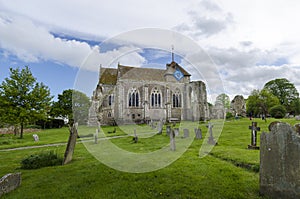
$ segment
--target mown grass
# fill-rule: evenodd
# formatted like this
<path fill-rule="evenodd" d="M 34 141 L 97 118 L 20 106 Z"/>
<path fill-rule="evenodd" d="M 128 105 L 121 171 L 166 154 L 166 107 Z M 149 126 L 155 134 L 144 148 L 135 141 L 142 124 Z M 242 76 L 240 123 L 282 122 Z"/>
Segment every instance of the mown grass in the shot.
<path fill-rule="evenodd" d="M 20 162 L 25 156 L 47 150 L 54 150 L 59 154 L 63 155 L 65 150 L 65 146 L 60 146 L 11 151 L 0 151 L 0 175 L 2 176 L 11 172 L 22 172 L 22 185 L 17 189 L 10 193 L 3 196 L 3 198 L 261 198 L 258 193 L 259 189 L 259 174 L 254 170 L 237 167 L 234 163 L 243 163 L 249 165 L 259 165 L 259 151 L 255 150 L 248 150 L 246 145 L 250 144 L 250 131 L 248 127 L 252 122 L 248 119 L 241 119 L 241 120 L 226 122 L 222 133 L 218 141 L 218 145 L 214 147 L 211 154 L 199 159 L 199 150 L 204 140 L 195 140 L 183 155 L 177 160 L 165 168 L 156 171 L 145 173 L 127 173 L 115 170 L 106 166 L 93 157 L 87 150 L 83 144 L 79 143 L 76 146 L 73 160 L 70 164 L 63 166 L 46 167 L 34 170 L 24 170 L 20 169 Z M 137 152 L 147 152 L 155 150 L 162 146 L 166 145 L 169 141 L 164 130 L 163 135 L 158 135 L 148 138 L 139 138 L 139 143 L 132 143 L 132 137 L 127 137 L 112 139 L 113 143 L 124 149 Z M 69 133 L 67 129 L 60 129 L 65 131 L 66 136 L 55 129 L 48 132 L 49 134 L 53 133 L 54 138 L 44 138 L 51 142 L 59 142 L 67 139 Z M 262 129 L 259 133 L 263 131 L 267 131 L 267 127 L 271 120 L 266 123 L 257 119 L 258 125 Z M 124 135 L 128 132 L 122 131 L 125 127 L 120 127 L 116 134 Z M 105 127 L 104 132 L 110 136 L 107 132 L 113 130 L 115 127 Z M 94 133 L 95 128 L 87 128 L 86 134 Z M 206 128 L 204 123 L 200 125 L 203 133 Z M 293 125 L 296 121 L 292 120 L 284 120 Z M 23 144 L 32 145 L 31 141 L 24 141 Z M 133 126 L 127 126 L 132 133 Z M 16 146 L 12 143 L 11 147 Z"/>

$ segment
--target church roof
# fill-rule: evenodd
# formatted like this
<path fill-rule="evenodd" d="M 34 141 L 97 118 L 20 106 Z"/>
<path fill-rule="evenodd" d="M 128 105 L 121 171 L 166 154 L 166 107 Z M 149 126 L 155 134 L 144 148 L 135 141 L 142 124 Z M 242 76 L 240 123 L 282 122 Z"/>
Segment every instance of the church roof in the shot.
<path fill-rule="evenodd" d="M 111 68 L 101 68 L 100 71 L 100 78 L 99 83 L 104 84 L 110 84 L 115 85 L 117 83 L 118 71 L 117 69 Z"/>
<path fill-rule="evenodd" d="M 156 81 L 165 81 L 164 76 L 164 74 L 165 70 L 160 69 L 148 68 L 132 67 L 128 66 L 118 65 L 119 75 L 120 79 L 140 80 Z"/>
<path fill-rule="evenodd" d="M 190 74 L 177 63 L 174 61 L 173 61 L 169 64 L 167 64 L 166 63 L 167 67 L 171 67 L 175 69 L 179 69 L 183 74 L 185 76 L 191 76 L 191 74 Z"/>

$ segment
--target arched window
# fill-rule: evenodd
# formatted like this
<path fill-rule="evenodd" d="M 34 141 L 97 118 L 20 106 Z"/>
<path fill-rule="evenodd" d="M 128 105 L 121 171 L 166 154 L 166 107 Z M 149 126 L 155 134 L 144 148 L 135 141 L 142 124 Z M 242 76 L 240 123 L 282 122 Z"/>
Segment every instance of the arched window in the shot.
<path fill-rule="evenodd" d="M 161 103 L 162 96 L 160 95 L 162 95 L 160 91 L 157 87 L 156 87 L 152 89 L 151 96 L 151 106 L 154 107 L 161 107 L 162 101 Z"/>
<path fill-rule="evenodd" d="M 180 90 L 178 89 L 176 89 L 174 93 L 172 95 L 172 101 L 173 107 L 181 107 L 181 97 Z"/>
<path fill-rule="evenodd" d="M 128 96 L 128 106 L 131 107 L 138 107 L 139 105 L 139 94 L 136 88 L 133 88 L 129 91 Z"/>
<path fill-rule="evenodd" d="M 108 105 L 111 106 L 113 104 L 114 100 L 114 96 L 113 95 L 109 95 L 108 100 Z"/>

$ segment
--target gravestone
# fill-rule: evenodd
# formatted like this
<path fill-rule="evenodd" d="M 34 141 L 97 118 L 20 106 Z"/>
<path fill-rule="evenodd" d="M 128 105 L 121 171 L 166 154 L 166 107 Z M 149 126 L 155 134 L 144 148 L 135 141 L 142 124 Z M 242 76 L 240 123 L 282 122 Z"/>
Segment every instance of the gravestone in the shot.
<path fill-rule="evenodd" d="M 136 129 L 134 129 L 134 135 L 133 139 L 134 143 L 137 143 L 138 141 L 138 137 L 136 133 Z"/>
<path fill-rule="evenodd" d="M 166 135 L 169 136 L 170 136 L 171 130 L 171 126 L 167 126 L 166 129 Z"/>
<path fill-rule="evenodd" d="M 35 142 L 39 141 L 39 136 L 36 134 L 34 134 L 32 135 Z"/>
<path fill-rule="evenodd" d="M 202 139 L 202 133 L 201 129 L 197 128 L 195 128 L 194 131 L 195 131 L 195 135 L 196 139 Z"/>
<path fill-rule="evenodd" d="M 94 140 L 95 138 L 94 143 L 97 144 L 98 142 L 98 137 L 99 129 L 96 129 L 95 135 L 94 136 Z"/>
<path fill-rule="evenodd" d="M 295 118 L 298 122 L 300 119 L 300 115 L 296 115 L 298 116 L 295 116 Z"/>
<path fill-rule="evenodd" d="M 162 134 L 163 125 L 163 121 L 161 119 L 160 122 L 159 122 L 157 127 L 158 133 L 158 134 Z"/>
<path fill-rule="evenodd" d="M 183 137 L 184 138 L 190 137 L 189 136 L 189 129 L 183 129 L 184 134 Z"/>
<path fill-rule="evenodd" d="M 275 127 L 278 123 L 282 123 L 279 121 L 274 121 L 270 123 L 268 127 L 268 130 L 271 131 L 272 131 L 273 127 Z"/>
<path fill-rule="evenodd" d="M 296 133 L 299 135 L 300 135 L 300 124 L 299 123 L 294 125 Z"/>
<path fill-rule="evenodd" d="M 78 136 L 78 123 L 74 123 L 71 128 L 69 125 L 69 129 L 70 133 L 68 142 L 64 156 L 63 166 L 64 165 L 68 163 L 72 160 L 72 158 L 74 151 L 76 143 L 76 140 Z"/>
<path fill-rule="evenodd" d="M 218 143 L 214 140 L 212 128 L 213 128 L 213 123 L 212 125 L 209 121 L 208 125 L 205 126 L 207 127 L 209 131 L 209 135 L 210 135 L 208 139 L 208 142 L 207 143 L 212 145 L 216 145 Z"/>
<path fill-rule="evenodd" d="M 263 132 L 260 138 L 260 194 L 261 194 L 270 198 L 300 198 L 300 160 L 300 137 L 289 124 L 285 123 L 278 123 L 274 124 L 269 133 Z"/>
<path fill-rule="evenodd" d="M 174 132 L 175 136 L 179 136 L 179 128 L 174 128 Z"/>
<path fill-rule="evenodd" d="M 171 151 L 175 151 L 176 149 L 175 138 L 175 134 L 174 130 L 171 130 L 170 137 L 170 147 Z"/>
<path fill-rule="evenodd" d="M 257 131 L 260 131 L 260 127 L 257 127 L 257 122 L 252 122 L 252 126 L 249 126 L 249 128 L 251 131 L 251 145 L 248 145 L 248 149 L 259 149 L 259 147 L 257 145 Z"/>
<path fill-rule="evenodd" d="M 15 189 L 21 185 L 21 173 L 13 173 L 15 174 L 10 173 L 8 174 L 7 174 L 0 179 L 0 197 L 4 194 L 9 192 Z"/>

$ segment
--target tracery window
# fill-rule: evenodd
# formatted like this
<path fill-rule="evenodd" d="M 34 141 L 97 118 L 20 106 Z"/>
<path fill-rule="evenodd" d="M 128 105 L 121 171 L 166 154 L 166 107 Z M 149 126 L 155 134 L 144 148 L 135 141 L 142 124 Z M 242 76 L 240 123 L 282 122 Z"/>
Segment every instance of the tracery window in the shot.
<path fill-rule="evenodd" d="M 113 95 L 109 95 L 108 100 L 108 105 L 111 106 L 113 104 L 114 100 L 114 96 Z"/>
<path fill-rule="evenodd" d="M 156 87 L 154 88 L 153 89 L 151 93 L 151 106 L 154 107 L 161 107 L 161 103 L 162 105 L 161 101 L 162 95 L 160 90 Z"/>
<path fill-rule="evenodd" d="M 138 107 L 139 105 L 139 94 L 136 88 L 132 88 L 129 92 L 128 97 L 128 106 L 131 107 Z"/>
<path fill-rule="evenodd" d="M 181 107 L 181 94 L 179 89 L 176 89 L 174 93 L 173 91 L 172 97 L 173 107 L 178 108 L 176 107 Z"/>

